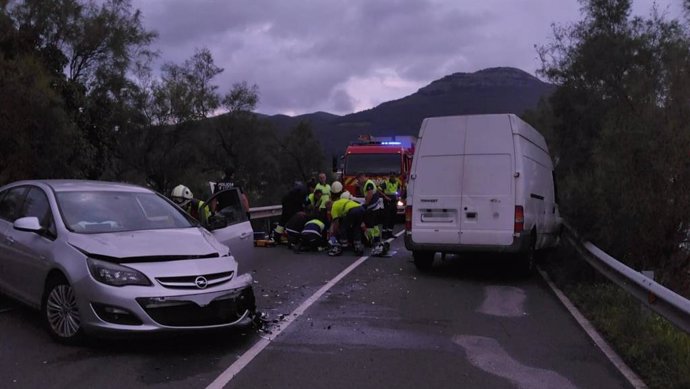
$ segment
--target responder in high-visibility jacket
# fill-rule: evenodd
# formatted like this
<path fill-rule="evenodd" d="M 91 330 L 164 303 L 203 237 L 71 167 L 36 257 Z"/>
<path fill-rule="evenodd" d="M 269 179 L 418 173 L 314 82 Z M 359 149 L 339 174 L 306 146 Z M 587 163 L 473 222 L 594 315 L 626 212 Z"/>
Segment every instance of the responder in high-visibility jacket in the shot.
<path fill-rule="evenodd" d="M 384 212 L 382 238 L 386 239 L 392 237 L 394 224 L 397 213 L 397 203 L 400 195 L 401 183 L 395 172 L 391 172 L 389 179 L 382 182 L 381 186 L 384 196 Z"/>
<path fill-rule="evenodd" d="M 305 209 L 310 212 L 317 212 L 321 210 L 325 210 L 326 202 L 330 199 L 323 195 L 320 189 L 316 189 L 307 196 L 305 203 Z"/>
<path fill-rule="evenodd" d="M 321 216 L 320 216 L 310 219 L 312 220 L 307 221 L 301 233 L 301 242 L 298 251 L 311 250 L 315 249 L 322 250 L 322 248 L 327 247 L 327 243 L 325 237 L 325 233 L 328 229 L 329 225 L 328 219 Z"/>
<path fill-rule="evenodd" d="M 355 253 L 360 256 L 363 252 L 362 235 L 361 226 L 365 211 L 361 204 L 351 199 L 349 192 L 344 192 L 339 199 L 333 202 L 331 206 L 331 236 L 336 239 L 331 239 L 331 249 L 328 254 L 331 256 L 336 256 L 341 254 L 343 250 L 343 246 L 347 245 L 348 241 L 352 241 Z"/>
<path fill-rule="evenodd" d="M 178 185 L 172 190 L 171 197 L 173 201 L 191 216 L 205 225 L 210 217 L 211 210 L 205 204 L 203 201 L 193 198 L 193 194 L 189 188 L 183 185 Z"/>
<path fill-rule="evenodd" d="M 318 182 L 315 187 L 316 190 L 321 190 L 322 194 L 324 198 L 329 199 L 330 197 L 331 189 L 331 185 L 328 184 L 326 180 L 327 180 L 326 174 L 323 172 L 321 172 L 318 177 Z"/>
<path fill-rule="evenodd" d="M 357 180 L 360 192 L 365 200 L 363 205 L 365 209 L 365 214 L 364 221 L 367 228 L 367 237 L 372 246 L 371 255 L 376 256 L 385 254 L 385 247 L 382 241 L 381 233 L 384 213 L 384 198 L 379 189 L 373 180 L 368 179 L 364 173 L 357 174 Z"/>

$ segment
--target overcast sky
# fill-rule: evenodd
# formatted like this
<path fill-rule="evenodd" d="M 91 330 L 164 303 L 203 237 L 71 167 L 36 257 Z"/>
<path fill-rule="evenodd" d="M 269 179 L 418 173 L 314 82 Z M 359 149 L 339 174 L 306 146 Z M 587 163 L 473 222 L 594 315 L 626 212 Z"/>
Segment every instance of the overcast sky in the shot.
<path fill-rule="evenodd" d="M 472 72 L 489 67 L 512 66 L 533 74 L 540 65 L 533 45 L 546 44 L 552 35 L 551 24 L 565 25 L 580 20 L 580 4 L 575 0 L 133 0 L 133 7 L 142 10 L 145 27 L 160 34 L 153 46 L 160 51 L 159 65 L 164 62 L 180 63 L 192 56 L 197 48 L 208 47 L 212 52 L 216 65 L 226 70 L 215 80 L 222 94 L 228 91 L 233 83 L 244 81 L 259 86 L 260 101 L 256 111 L 267 114 L 282 113 L 292 115 L 322 111 L 338 114 L 346 114 L 371 108 L 383 102 L 401 98 L 437 79 L 454 72 Z M 658 8 L 671 18 L 681 18 L 681 0 L 657 0 Z M 634 14 L 648 16 L 654 0 L 633 0 Z"/>

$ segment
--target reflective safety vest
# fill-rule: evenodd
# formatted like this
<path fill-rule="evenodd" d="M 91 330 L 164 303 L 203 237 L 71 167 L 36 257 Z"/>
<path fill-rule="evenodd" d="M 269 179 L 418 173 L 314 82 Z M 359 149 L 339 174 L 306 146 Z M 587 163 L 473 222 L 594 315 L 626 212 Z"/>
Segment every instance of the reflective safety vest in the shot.
<path fill-rule="evenodd" d="M 368 179 L 360 189 L 361 195 L 362 197 L 366 197 L 366 188 L 369 186 L 373 187 L 374 193 L 375 195 L 377 192 L 377 188 L 378 188 L 374 181 L 370 179 Z"/>
<path fill-rule="evenodd" d="M 307 196 L 307 204 L 311 206 L 320 209 L 325 209 L 326 207 L 326 202 L 328 201 L 328 197 L 322 194 L 318 204 L 315 204 L 316 202 L 314 193 L 312 193 Z"/>
<path fill-rule="evenodd" d="M 372 211 L 379 210 L 384 208 L 383 198 L 378 192 L 378 188 L 376 184 L 375 184 L 373 180 L 367 180 L 362 188 L 361 187 L 362 196 L 366 198 L 366 191 L 365 189 L 369 186 L 373 187 L 373 195 L 369 203 L 365 204 L 365 209 L 368 211 Z"/>
<path fill-rule="evenodd" d="M 315 187 L 315 189 L 320 189 L 322 193 L 323 197 L 329 198 L 330 196 L 331 188 L 330 184 L 322 184 L 318 183 Z"/>
<path fill-rule="evenodd" d="M 331 213 L 332 218 L 335 219 L 343 217 L 351 210 L 362 206 L 358 202 L 348 199 L 338 199 L 332 204 Z"/>
<path fill-rule="evenodd" d="M 183 209 L 189 214 L 197 220 L 205 224 L 210 216 L 210 212 L 209 207 L 205 207 L 205 203 L 200 200 L 192 199 Z"/>
<path fill-rule="evenodd" d="M 318 219 L 311 219 L 306 223 L 302 232 L 303 235 L 308 234 L 313 234 L 321 236 L 325 228 L 325 223 Z"/>
<path fill-rule="evenodd" d="M 400 185 L 400 181 L 396 178 L 394 182 L 387 181 L 389 180 L 383 182 L 382 186 L 386 195 L 397 195 Z"/>

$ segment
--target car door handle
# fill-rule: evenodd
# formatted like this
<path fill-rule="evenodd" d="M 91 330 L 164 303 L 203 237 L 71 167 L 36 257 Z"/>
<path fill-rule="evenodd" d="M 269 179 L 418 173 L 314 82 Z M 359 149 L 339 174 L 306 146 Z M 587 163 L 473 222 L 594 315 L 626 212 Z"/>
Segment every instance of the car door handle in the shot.
<path fill-rule="evenodd" d="M 5 241 L 6 239 L 6 241 L 9 245 L 13 245 L 15 242 L 15 240 L 10 236 L 6 236 Z"/>
<path fill-rule="evenodd" d="M 246 232 L 241 234 L 240 235 L 240 239 L 244 239 L 248 238 L 252 234 L 248 232 Z"/>

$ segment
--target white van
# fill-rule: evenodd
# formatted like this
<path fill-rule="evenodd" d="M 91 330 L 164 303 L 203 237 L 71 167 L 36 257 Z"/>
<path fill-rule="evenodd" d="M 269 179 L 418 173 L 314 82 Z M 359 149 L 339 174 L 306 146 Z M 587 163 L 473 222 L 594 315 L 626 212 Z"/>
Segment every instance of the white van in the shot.
<path fill-rule="evenodd" d="M 534 267 L 535 251 L 555 246 L 558 242 L 561 221 L 557 204 L 552 161 L 544 137 L 532 127 L 513 114 L 492 114 L 426 118 L 422 123 L 408 183 L 405 244 L 407 249 L 413 252 L 414 261 L 419 270 L 425 271 L 431 268 L 436 253 L 491 252 L 518 253 L 525 272 L 530 273 Z"/>

